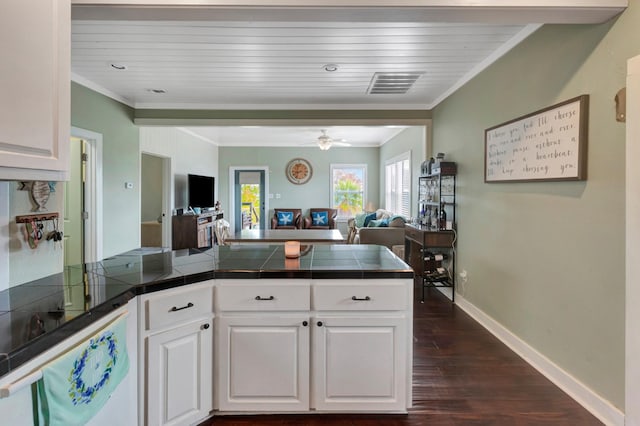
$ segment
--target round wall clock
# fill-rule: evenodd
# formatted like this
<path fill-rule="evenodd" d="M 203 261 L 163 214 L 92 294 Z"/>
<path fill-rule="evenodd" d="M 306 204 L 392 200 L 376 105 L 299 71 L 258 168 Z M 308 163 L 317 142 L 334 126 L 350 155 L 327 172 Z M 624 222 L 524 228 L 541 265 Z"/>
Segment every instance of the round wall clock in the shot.
<path fill-rule="evenodd" d="M 312 173 L 312 167 L 310 163 L 306 160 L 301 158 L 295 158 L 287 164 L 285 172 L 287 179 L 291 182 L 295 184 L 303 184 L 310 180 Z"/>

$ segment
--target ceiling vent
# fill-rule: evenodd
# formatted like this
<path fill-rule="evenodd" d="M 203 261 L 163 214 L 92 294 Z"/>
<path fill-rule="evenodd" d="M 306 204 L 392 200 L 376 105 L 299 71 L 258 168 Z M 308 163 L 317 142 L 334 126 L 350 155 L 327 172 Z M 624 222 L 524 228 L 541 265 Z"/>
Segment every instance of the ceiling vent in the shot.
<path fill-rule="evenodd" d="M 424 72 L 399 72 L 391 73 L 379 72 L 374 74 L 367 91 L 368 94 L 405 94 L 413 85 Z"/>

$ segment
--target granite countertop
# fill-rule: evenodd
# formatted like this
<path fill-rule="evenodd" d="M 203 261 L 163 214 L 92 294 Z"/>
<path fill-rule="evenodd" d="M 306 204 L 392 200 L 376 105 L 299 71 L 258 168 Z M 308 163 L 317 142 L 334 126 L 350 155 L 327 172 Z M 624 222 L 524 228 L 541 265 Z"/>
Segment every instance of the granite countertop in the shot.
<path fill-rule="evenodd" d="M 344 279 L 413 278 L 413 270 L 385 247 L 370 245 L 302 245 L 300 259 L 285 259 L 283 245 L 252 244 L 246 245 L 218 246 L 204 250 L 189 249 L 150 254 L 135 251 L 111 257 L 95 263 L 68 267 L 61 273 L 13 287 L 0 293 L 0 377 L 8 373 L 59 342 L 123 305 L 138 295 L 211 279 L 271 278 Z"/>

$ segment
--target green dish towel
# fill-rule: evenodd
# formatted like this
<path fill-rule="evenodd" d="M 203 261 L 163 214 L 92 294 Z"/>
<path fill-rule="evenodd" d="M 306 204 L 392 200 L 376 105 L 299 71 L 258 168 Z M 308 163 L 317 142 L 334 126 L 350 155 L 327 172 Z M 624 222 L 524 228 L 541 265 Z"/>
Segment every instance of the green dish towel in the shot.
<path fill-rule="evenodd" d="M 83 425 L 102 408 L 129 370 L 129 362 L 126 344 L 126 315 L 123 315 L 91 338 L 42 368 L 43 378 L 38 383 L 38 398 L 39 424 L 47 426 L 65 425 L 63 426 Z"/>

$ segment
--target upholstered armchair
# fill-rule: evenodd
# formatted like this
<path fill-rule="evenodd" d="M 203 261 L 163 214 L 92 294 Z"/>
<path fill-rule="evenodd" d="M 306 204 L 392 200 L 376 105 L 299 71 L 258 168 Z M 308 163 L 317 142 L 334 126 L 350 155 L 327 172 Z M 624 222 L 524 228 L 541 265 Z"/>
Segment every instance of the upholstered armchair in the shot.
<path fill-rule="evenodd" d="M 302 209 L 280 208 L 274 209 L 274 214 L 271 220 L 271 229 L 302 229 Z"/>
<path fill-rule="evenodd" d="M 309 216 L 305 216 L 303 225 L 304 229 L 336 229 L 337 226 L 336 221 L 337 213 L 337 209 L 327 208 L 313 208 L 309 210 Z"/>

